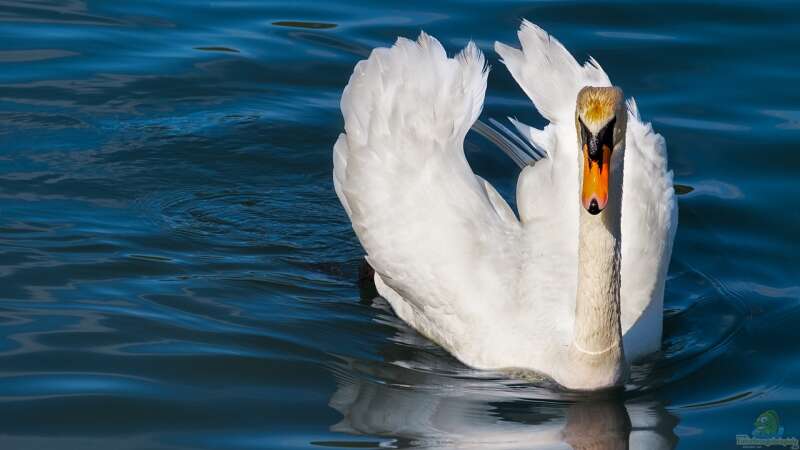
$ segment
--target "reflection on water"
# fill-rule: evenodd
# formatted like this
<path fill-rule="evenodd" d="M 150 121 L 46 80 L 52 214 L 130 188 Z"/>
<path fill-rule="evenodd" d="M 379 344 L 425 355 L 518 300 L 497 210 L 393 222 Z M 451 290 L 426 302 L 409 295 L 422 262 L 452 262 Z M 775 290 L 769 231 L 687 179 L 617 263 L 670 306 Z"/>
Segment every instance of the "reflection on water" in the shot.
<path fill-rule="evenodd" d="M 342 416 L 342 420 L 332 427 L 333 431 L 386 438 L 387 446 L 439 449 L 495 448 L 499 449 L 548 448 L 572 448 L 576 450 L 611 450 L 633 448 L 656 450 L 673 448 L 677 441 L 674 431 L 677 421 L 658 400 L 646 396 L 628 398 L 621 392 L 586 394 L 568 393 L 505 378 L 501 375 L 469 370 L 444 355 L 432 359 L 431 350 L 414 331 L 387 315 L 383 320 L 391 321 L 398 331 L 393 340 L 410 346 L 399 352 L 392 346 L 383 347 L 384 361 L 368 361 L 345 358 L 331 366 L 337 380 L 337 389 L 329 402 Z M 388 309 L 381 299 L 376 299 L 378 309 Z M 419 350 L 411 346 L 420 343 Z"/>

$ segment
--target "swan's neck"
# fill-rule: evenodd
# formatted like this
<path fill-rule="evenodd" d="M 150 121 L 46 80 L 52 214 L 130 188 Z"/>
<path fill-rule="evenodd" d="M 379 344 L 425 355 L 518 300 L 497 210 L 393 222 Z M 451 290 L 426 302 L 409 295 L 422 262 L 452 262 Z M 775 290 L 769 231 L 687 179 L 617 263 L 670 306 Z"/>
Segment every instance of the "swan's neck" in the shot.
<path fill-rule="evenodd" d="M 619 217 L 615 220 L 610 215 L 611 211 L 607 209 L 597 215 L 591 215 L 581 207 L 579 224 L 578 277 L 575 323 L 574 344 L 578 349 L 591 354 L 599 354 L 621 345 L 620 308 L 620 278 L 619 274 L 620 260 Z"/>
<path fill-rule="evenodd" d="M 596 215 L 591 215 L 581 206 L 579 223 L 578 276 L 574 336 L 570 352 L 575 377 L 574 388 L 593 389 L 617 385 L 623 381 L 626 373 L 620 318 L 620 209 L 617 201 Z"/>

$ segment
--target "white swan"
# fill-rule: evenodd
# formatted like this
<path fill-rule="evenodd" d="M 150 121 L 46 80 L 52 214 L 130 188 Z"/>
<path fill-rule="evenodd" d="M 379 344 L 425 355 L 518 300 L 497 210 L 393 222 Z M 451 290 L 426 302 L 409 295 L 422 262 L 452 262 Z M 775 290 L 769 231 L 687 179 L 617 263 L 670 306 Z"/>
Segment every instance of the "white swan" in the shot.
<path fill-rule="evenodd" d="M 581 67 L 559 42 L 526 20 L 518 33 L 522 51 L 498 43 L 495 50 L 549 124 L 543 131 L 516 123 L 518 129 L 547 157 L 523 169 L 517 184 L 518 217 L 491 185 L 472 172 L 463 152 L 464 137 L 481 112 L 488 72 L 482 55 L 473 42 L 451 60 L 437 40 L 423 33 L 416 42 L 400 38 L 391 49 L 378 48 L 356 66 L 340 101 L 346 127 L 334 146 L 334 187 L 374 270 L 377 289 L 402 319 L 470 366 L 481 369 L 525 369 L 542 373 L 570 389 L 596 389 L 623 384 L 630 362 L 660 348 L 664 283 L 677 221 L 677 210 L 664 139 L 641 121 L 634 101 L 624 104 L 622 94 L 593 59 Z"/>

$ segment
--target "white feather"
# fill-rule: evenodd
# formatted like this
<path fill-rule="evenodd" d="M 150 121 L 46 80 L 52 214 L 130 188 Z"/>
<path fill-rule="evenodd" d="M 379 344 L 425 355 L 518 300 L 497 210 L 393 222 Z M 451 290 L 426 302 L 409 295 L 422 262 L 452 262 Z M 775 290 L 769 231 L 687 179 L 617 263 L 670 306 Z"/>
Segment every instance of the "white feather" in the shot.
<path fill-rule="evenodd" d="M 514 78 L 530 98 L 541 115 L 552 123 L 557 123 L 567 120 L 571 127 L 574 115 L 575 101 L 579 90 L 585 86 L 611 86 L 609 78 L 593 58 L 581 67 L 561 43 L 535 24 L 525 20 L 517 34 L 522 46 L 521 50 L 499 43 L 495 43 L 495 49 Z"/>

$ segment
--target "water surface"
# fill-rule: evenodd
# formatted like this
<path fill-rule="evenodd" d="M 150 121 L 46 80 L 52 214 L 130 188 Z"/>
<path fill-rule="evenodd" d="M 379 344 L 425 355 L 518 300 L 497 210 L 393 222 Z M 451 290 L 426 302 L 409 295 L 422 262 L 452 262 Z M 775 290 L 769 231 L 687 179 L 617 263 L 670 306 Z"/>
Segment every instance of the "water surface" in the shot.
<path fill-rule="evenodd" d="M 0 0 L 0 441 L 5 449 L 126 448 L 548 448 L 735 448 L 735 434 L 749 434 L 759 413 L 775 409 L 787 436 L 800 436 L 800 287 L 798 275 L 800 92 L 797 88 L 800 6 L 797 2 L 471 1 L 336 2 Z M 493 65 L 483 118 L 513 116 L 539 127 L 544 123 L 491 50 L 494 39 L 515 43 L 515 30 L 524 16 L 556 35 L 581 60 L 593 55 L 667 140 L 670 164 L 679 187 L 680 220 L 665 298 L 663 353 L 636 368 L 624 391 L 596 396 L 568 394 L 541 385 L 468 369 L 401 324 L 383 302 L 361 299 L 356 281 L 362 251 L 331 189 L 331 147 L 343 125 L 337 101 L 355 63 L 399 36 L 414 37 L 423 29 L 439 38 L 451 53 L 475 39 Z M 465 151 L 475 170 L 511 201 L 518 169 L 484 139 L 469 133 Z"/>

